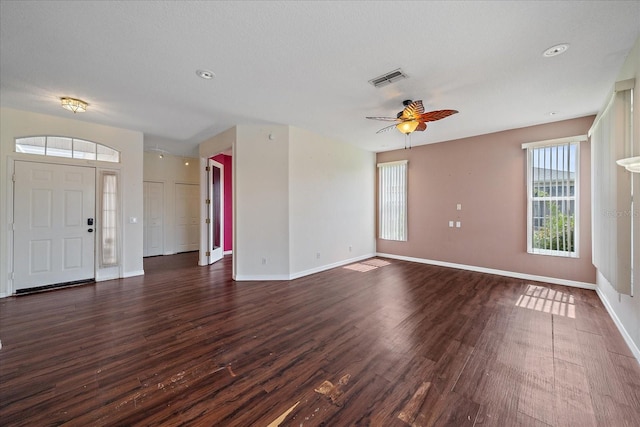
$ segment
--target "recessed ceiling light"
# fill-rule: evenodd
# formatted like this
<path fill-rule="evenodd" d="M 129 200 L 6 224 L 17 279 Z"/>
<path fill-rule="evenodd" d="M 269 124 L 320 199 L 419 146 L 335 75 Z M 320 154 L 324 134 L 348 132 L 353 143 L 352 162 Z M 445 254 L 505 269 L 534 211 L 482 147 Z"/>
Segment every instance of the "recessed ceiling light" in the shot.
<path fill-rule="evenodd" d="M 212 71 L 199 69 L 200 70 L 196 70 L 196 74 L 201 78 L 209 80 L 214 78 L 216 76 L 215 75 Z"/>
<path fill-rule="evenodd" d="M 543 54 L 544 57 L 551 57 L 559 55 L 564 53 L 568 50 L 569 46 L 570 45 L 565 43 L 563 44 L 559 44 L 551 47 L 544 51 Z"/>
<path fill-rule="evenodd" d="M 556 111 L 552 111 L 547 114 L 550 116 L 554 116 L 558 114 L 558 112 Z"/>

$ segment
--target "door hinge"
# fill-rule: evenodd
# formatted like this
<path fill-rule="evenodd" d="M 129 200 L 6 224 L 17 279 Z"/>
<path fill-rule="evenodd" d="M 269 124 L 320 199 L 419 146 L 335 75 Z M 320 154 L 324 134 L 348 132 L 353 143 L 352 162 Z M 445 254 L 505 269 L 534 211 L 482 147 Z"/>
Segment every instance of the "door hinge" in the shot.
<path fill-rule="evenodd" d="M 12 174 L 12 182 L 16 183 L 14 182 L 16 182 L 16 175 L 14 174 Z"/>
<path fill-rule="evenodd" d="M 211 254 L 210 251 L 208 251 L 204 254 L 208 257 L 212 255 Z"/>
<path fill-rule="evenodd" d="M 207 205 L 211 203 L 211 200 L 210 199 L 206 199 L 205 202 Z"/>
<path fill-rule="evenodd" d="M 205 224 L 210 224 L 210 222 L 211 222 L 209 218 L 207 218 L 205 222 L 207 223 Z"/>
<path fill-rule="evenodd" d="M 15 280 L 15 272 L 10 272 L 9 275 L 9 279 L 11 280 Z"/>
<path fill-rule="evenodd" d="M 209 166 L 206 166 L 205 169 L 205 171 L 209 172 L 211 169 Z"/>

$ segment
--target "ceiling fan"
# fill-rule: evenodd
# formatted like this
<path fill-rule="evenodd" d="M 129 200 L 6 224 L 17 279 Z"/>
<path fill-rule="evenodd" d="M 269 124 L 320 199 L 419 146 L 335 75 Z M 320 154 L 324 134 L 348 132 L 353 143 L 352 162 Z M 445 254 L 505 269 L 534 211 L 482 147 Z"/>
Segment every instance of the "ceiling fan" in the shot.
<path fill-rule="evenodd" d="M 425 113 L 423 104 L 421 100 L 414 101 L 406 100 L 402 104 L 406 107 L 394 117 L 365 117 L 369 119 L 387 121 L 392 121 L 396 123 L 378 130 L 376 133 L 380 133 L 385 132 L 395 127 L 401 132 L 407 135 L 415 131 L 424 131 L 427 127 L 426 122 L 439 120 L 459 112 L 456 110 L 438 110 Z"/>

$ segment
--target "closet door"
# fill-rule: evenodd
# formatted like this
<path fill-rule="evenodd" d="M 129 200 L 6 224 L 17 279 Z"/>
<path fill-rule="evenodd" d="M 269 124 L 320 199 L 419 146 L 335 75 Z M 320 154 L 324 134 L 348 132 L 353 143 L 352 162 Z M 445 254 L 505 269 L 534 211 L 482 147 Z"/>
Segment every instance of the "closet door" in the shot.
<path fill-rule="evenodd" d="M 192 184 L 176 184 L 175 187 L 175 225 L 176 252 L 198 251 L 199 247 L 199 186 Z"/>
<path fill-rule="evenodd" d="M 144 241 L 143 256 L 150 256 L 163 255 L 164 251 L 164 184 L 161 182 L 154 182 L 144 181 Z"/>

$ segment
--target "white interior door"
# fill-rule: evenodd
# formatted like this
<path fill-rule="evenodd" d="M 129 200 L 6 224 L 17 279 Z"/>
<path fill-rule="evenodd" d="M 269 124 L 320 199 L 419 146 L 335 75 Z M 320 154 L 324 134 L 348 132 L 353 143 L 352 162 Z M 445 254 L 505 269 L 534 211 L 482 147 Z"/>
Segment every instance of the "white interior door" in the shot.
<path fill-rule="evenodd" d="M 175 184 L 175 213 L 176 223 L 175 230 L 176 246 L 177 252 L 197 251 L 199 246 L 199 189 L 198 185 L 190 184 Z"/>
<path fill-rule="evenodd" d="M 144 217 L 143 221 L 144 225 L 143 231 L 144 235 L 143 248 L 143 256 L 151 256 L 162 255 L 164 251 L 163 245 L 164 237 L 164 184 L 161 182 L 151 182 L 145 181 L 143 190 L 144 204 Z"/>
<path fill-rule="evenodd" d="M 210 200 L 208 212 L 208 250 L 209 254 L 208 262 L 211 264 L 223 258 L 224 252 L 224 218 L 223 214 L 224 210 L 224 196 L 223 198 L 224 184 L 223 180 L 224 174 L 224 166 L 220 163 L 209 159 L 208 190 L 208 199 Z"/>
<path fill-rule="evenodd" d="M 89 280 L 95 277 L 94 263 L 95 255 L 95 168 L 15 161 L 14 202 L 14 291 L 54 284 Z"/>

